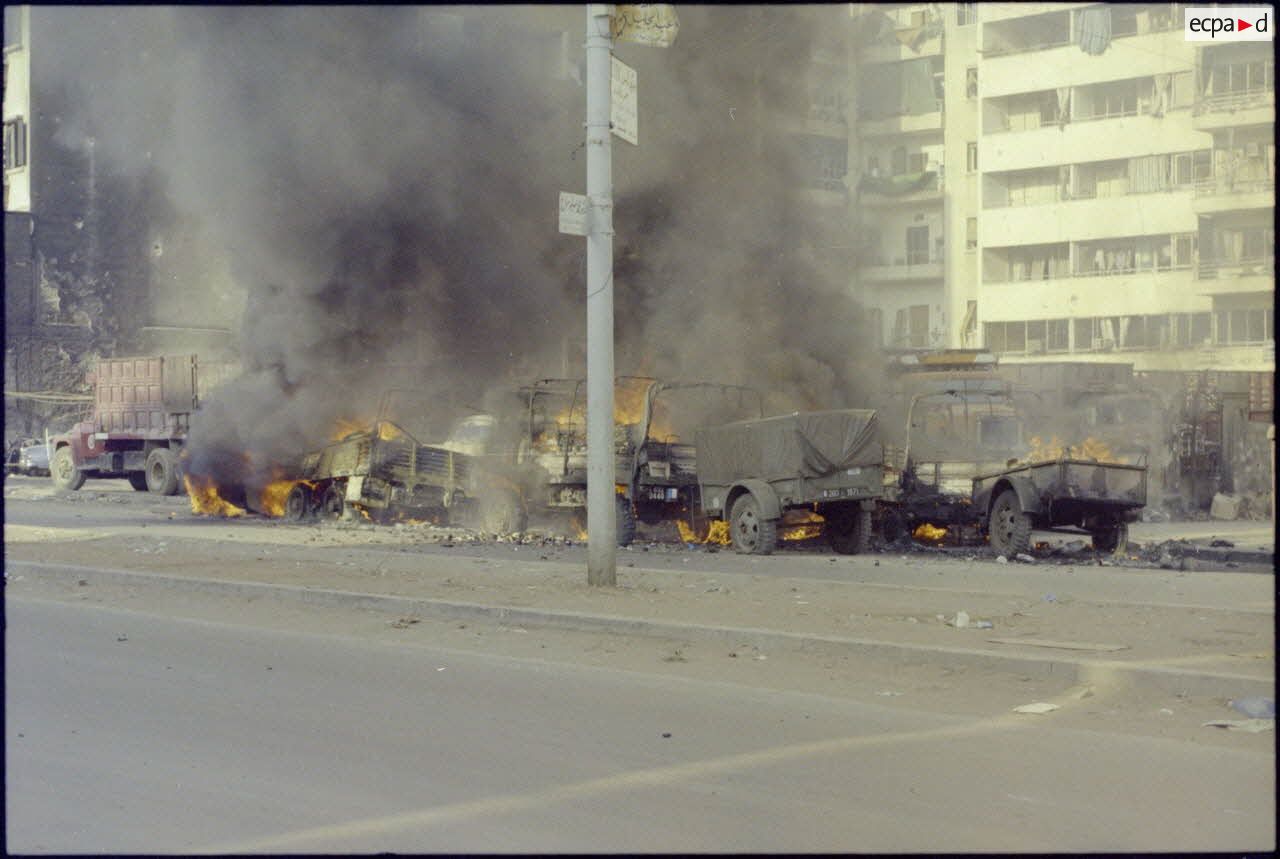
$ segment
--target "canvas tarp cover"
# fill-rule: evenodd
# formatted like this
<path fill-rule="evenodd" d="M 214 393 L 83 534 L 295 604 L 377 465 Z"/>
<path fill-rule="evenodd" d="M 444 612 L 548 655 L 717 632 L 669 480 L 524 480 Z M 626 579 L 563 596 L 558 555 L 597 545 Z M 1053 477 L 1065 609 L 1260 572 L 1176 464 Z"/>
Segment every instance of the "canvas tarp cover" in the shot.
<path fill-rule="evenodd" d="M 876 411 L 851 409 L 800 413 L 734 423 L 697 430 L 697 449 L 699 480 L 704 483 L 726 485 L 742 479 L 754 478 L 769 481 L 798 478 L 815 478 L 855 466 L 879 465 L 882 461 L 882 450 L 877 438 Z"/>

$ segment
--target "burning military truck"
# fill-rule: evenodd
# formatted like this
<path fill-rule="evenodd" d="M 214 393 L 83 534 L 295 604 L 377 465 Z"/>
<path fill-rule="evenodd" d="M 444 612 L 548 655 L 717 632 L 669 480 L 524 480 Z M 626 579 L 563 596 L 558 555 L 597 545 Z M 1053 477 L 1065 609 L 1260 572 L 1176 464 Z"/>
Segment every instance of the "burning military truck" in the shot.
<path fill-rule="evenodd" d="M 758 391 L 746 387 L 699 381 L 661 381 L 650 377 L 624 376 L 616 379 L 614 436 L 617 542 L 625 547 L 635 538 L 637 520 L 649 525 L 674 521 L 685 539 L 704 541 L 710 528 L 699 503 L 696 448 L 691 442 L 697 426 L 763 414 L 763 398 Z M 532 469 L 537 477 L 530 489 L 531 506 L 571 516 L 581 531 L 586 507 L 587 470 L 586 419 L 586 385 L 583 379 L 543 379 L 518 390 L 516 413 L 505 416 L 499 446 L 510 450 L 516 470 Z"/>

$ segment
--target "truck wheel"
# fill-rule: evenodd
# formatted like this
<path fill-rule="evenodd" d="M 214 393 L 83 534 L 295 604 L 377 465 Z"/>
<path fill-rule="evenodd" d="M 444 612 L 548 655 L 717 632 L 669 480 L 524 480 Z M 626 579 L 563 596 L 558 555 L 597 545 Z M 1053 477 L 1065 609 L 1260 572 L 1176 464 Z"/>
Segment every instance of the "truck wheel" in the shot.
<path fill-rule="evenodd" d="M 866 510 L 842 508 L 827 517 L 825 529 L 830 545 L 839 554 L 853 554 L 864 553 L 869 549 L 871 526 L 871 512 Z"/>
<path fill-rule="evenodd" d="M 748 493 L 742 495 L 734 502 L 731 513 L 731 531 L 732 541 L 735 551 L 742 554 L 771 554 L 777 546 L 777 520 L 762 518 L 759 504 L 755 497 Z"/>
<path fill-rule="evenodd" d="M 312 511 L 311 508 L 310 489 L 299 482 L 292 487 L 285 501 L 284 518 L 289 521 L 298 522 L 308 517 Z"/>
<path fill-rule="evenodd" d="M 85 474 L 75 468 L 71 449 L 68 445 L 56 449 L 51 465 L 51 478 L 57 488 L 73 491 L 80 489 L 86 480 Z"/>
<path fill-rule="evenodd" d="M 127 478 L 132 488 L 136 491 L 148 491 L 147 475 L 145 471 L 140 472 L 129 472 Z"/>
<path fill-rule="evenodd" d="M 616 541 L 618 546 L 629 546 L 633 541 L 636 534 L 636 517 L 630 500 L 623 495 L 615 495 L 616 515 Z"/>
<path fill-rule="evenodd" d="M 145 465 L 145 475 L 148 489 L 153 493 L 169 496 L 177 494 L 179 483 L 179 474 L 177 458 L 169 448 L 156 448 L 148 455 Z"/>
<path fill-rule="evenodd" d="M 340 519 L 343 513 L 345 498 L 345 494 L 339 486 L 332 484 L 325 491 L 318 512 L 321 517 L 328 519 Z"/>
<path fill-rule="evenodd" d="M 1023 512 L 1016 492 L 1010 489 L 1003 492 L 997 499 L 992 509 L 989 524 L 990 545 L 999 553 L 1006 556 L 1011 556 L 1028 551 L 1030 546 L 1031 516 Z"/>
<path fill-rule="evenodd" d="M 1106 525 L 1091 531 L 1092 544 L 1095 551 L 1119 554 L 1127 549 L 1128 533 L 1127 523 L 1120 521 L 1112 521 Z"/>

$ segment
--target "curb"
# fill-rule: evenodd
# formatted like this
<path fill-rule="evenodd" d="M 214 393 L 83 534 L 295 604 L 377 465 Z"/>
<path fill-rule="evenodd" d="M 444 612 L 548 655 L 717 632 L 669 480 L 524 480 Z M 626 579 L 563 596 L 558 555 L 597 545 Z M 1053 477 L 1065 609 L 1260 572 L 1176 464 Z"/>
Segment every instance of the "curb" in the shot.
<path fill-rule="evenodd" d="M 1183 546 L 1175 543 L 1167 546 L 1156 543 L 1156 547 L 1162 548 L 1172 557 L 1215 561 L 1221 563 L 1257 564 L 1269 566 L 1274 566 L 1274 553 L 1260 550 L 1240 549 L 1232 547 L 1221 547 L 1203 546 L 1194 544 Z"/>
<path fill-rule="evenodd" d="M 733 644 L 740 646 L 787 648 L 874 657 L 902 664 L 928 663 L 1000 671 L 1042 677 L 1066 677 L 1070 683 L 1093 683 L 1104 677 L 1120 676 L 1131 685 L 1168 694 L 1232 698 L 1274 695 L 1274 679 L 1229 673 L 1215 673 L 1107 660 L 1015 654 L 974 648 L 956 648 L 785 632 L 777 630 L 686 624 L 610 615 L 501 606 L 249 582 L 197 578 L 26 561 L 6 562 L 6 571 L 24 569 L 48 578 L 70 583 L 96 580 L 107 583 L 155 586 L 190 593 L 209 593 L 250 598 L 286 599 L 304 604 L 408 614 L 435 619 L 477 619 L 505 624 Z"/>

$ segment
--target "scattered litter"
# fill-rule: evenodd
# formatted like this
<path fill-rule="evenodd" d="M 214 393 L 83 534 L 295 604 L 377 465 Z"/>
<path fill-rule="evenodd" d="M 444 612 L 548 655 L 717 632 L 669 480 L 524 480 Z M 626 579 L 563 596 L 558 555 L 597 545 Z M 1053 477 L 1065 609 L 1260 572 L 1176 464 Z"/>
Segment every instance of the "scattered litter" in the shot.
<path fill-rule="evenodd" d="M 914 617 L 907 617 L 906 619 L 908 623 L 919 623 L 918 619 Z"/>
<path fill-rule="evenodd" d="M 978 621 L 974 623 L 975 628 L 982 629 L 993 629 L 993 623 L 989 621 Z"/>
<path fill-rule="evenodd" d="M 1251 698 L 1235 699 L 1229 701 L 1230 706 L 1235 710 L 1253 719 L 1275 719 L 1275 699 L 1259 697 L 1249 697 Z"/>
<path fill-rule="evenodd" d="M 1210 547 L 1221 548 L 1234 548 L 1235 544 L 1229 540 L 1221 539 L 1215 539 L 1210 542 Z"/>
<path fill-rule="evenodd" d="M 1214 720 L 1203 723 L 1203 727 L 1215 727 L 1252 733 L 1258 733 L 1274 729 L 1274 719 L 1249 719 L 1247 720 Z"/>
<path fill-rule="evenodd" d="M 1083 700 L 1093 696 L 1094 692 L 1092 686 L 1085 686 L 1074 689 L 1069 693 L 1070 697 L 1076 700 Z"/>
<path fill-rule="evenodd" d="M 880 691 L 876 693 L 877 696 L 886 697 L 893 697 L 902 695 L 903 693 L 899 691 Z"/>
<path fill-rule="evenodd" d="M 1028 714 L 1045 714 L 1058 709 L 1058 705 L 1044 702 L 1037 702 L 1035 703 L 1023 705 L 1013 708 L 1013 712 Z"/>
<path fill-rule="evenodd" d="M 392 628 L 401 629 L 407 628 L 412 625 L 419 623 L 419 619 L 411 617 L 403 617 L 394 621 L 389 624 Z"/>
<path fill-rule="evenodd" d="M 1159 711 L 1160 714 L 1165 715 L 1174 715 L 1174 711 L 1168 708 L 1161 708 Z"/>
<path fill-rule="evenodd" d="M 966 611 L 959 611 L 952 622 L 952 625 L 956 628 L 966 628 L 969 624 L 970 618 Z"/>
<path fill-rule="evenodd" d="M 126 635 L 121 635 L 116 638 L 117 642 L 124 642 L 128 640 Z"/>
<path fill-rule="evenodd" d="M 996 557 L 996 563 L 1001 564 L 1008 564 L 1008 559 L 1005 555 L 1001 555 Z"/>
<path fill-rule="evenodd" d="M 672 734 L 669 732 L 663 732 L 662 735 L 663 738 L 671 738 Z"/>
<path fill-rule="evenodd" d="M 447 667 L 441 666 L 442 667 L 437 667 L 437 672 L 441 672 L 445 671 Z"/>
<path fill-rule="evenodd" d="M 1049 593 L 1043 597 L 1043 601 L 1050 603 L 1054 603 L 1057 602 L 1057 598 L 1055 594 Z"/>
<path fill-rule="evenodd" d="M 1086 544 L 1080 540 L 1075 540 L 1067 543 L 1062 547 L 1063 551 L 1071 553 L 1075 553 L 1085 550 Z"/>
<path fill-rule="evenodd" d="M 767 660 L 767 656 L 763 654 L 758 654 L 753 658 L 758 661 L 763 661 Z"/>
<path fill-rule="evenodd" d="M 1033 556 L 1023 553 L 1018 553 L 1016 556 L 1016 560 L 1025 563 L 1035 563 L 1035 559 Z"/>

